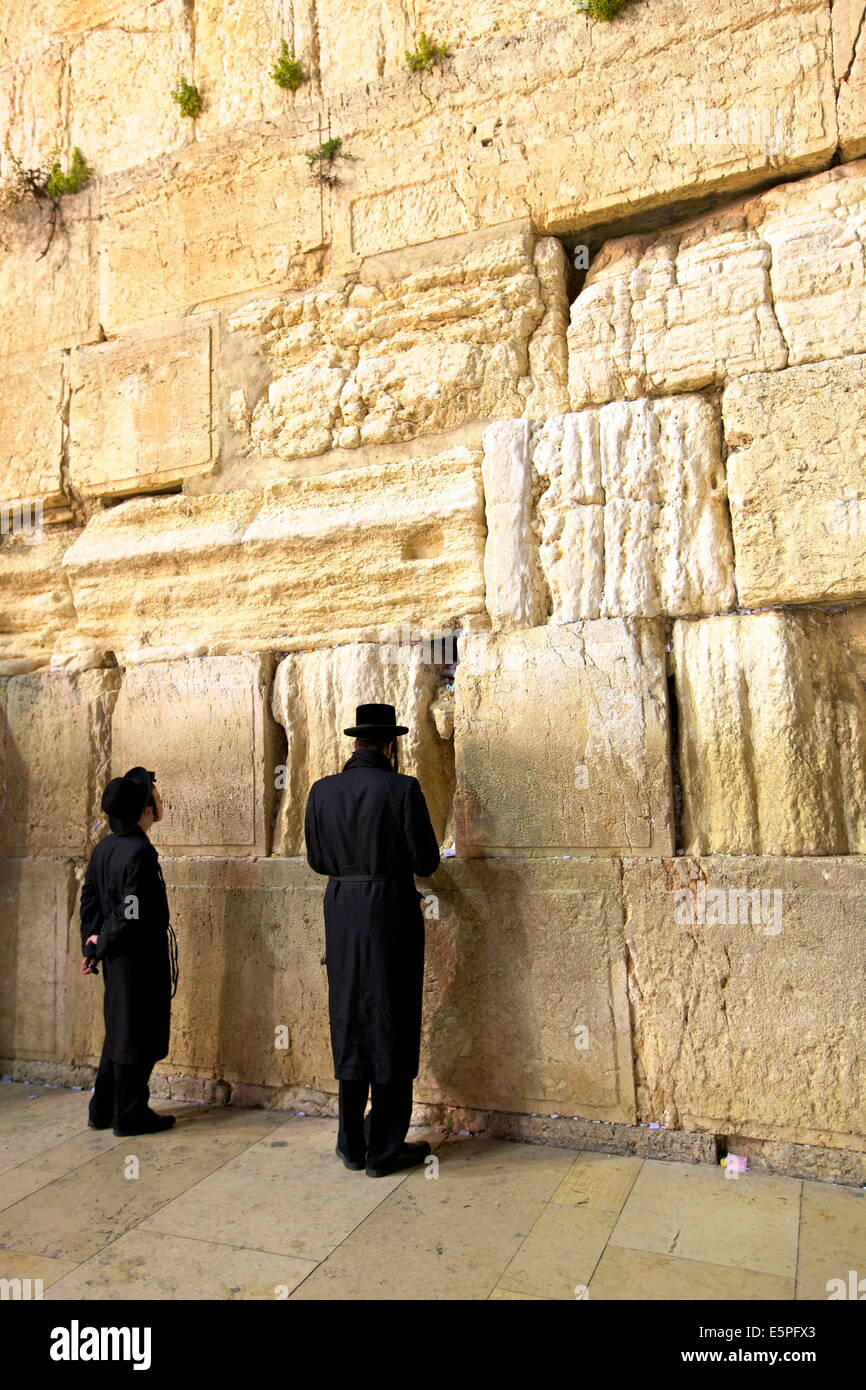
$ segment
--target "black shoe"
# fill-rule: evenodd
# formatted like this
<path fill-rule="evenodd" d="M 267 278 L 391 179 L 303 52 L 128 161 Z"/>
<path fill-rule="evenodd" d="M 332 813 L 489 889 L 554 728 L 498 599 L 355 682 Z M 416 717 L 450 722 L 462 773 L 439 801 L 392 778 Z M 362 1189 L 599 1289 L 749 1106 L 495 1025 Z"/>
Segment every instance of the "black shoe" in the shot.
<path fill-rule="evenodd" d="M 384 1164 L 366 1167 L 366 1175 L 372 1177 L 384 1177 L 399 1171 L 423 1164 L 426 1158 L 431 1152 L 431 1145 L 425 1141 L 413 1143 L 404 1143 L 395 1157 Z"/>
<path fill-rule="evenodd" d="M 96 1130 L 106 1130 L 112 1128 L 112 1124 L 110 1121 L 103 1124 L 97 1124 L 92 1119 L 88 1119 L 88 1128 Z"/>
<path fill-rule="evenodd" d="M 175 1124 L 176 1119 L 175 1115 L 161 1115 L 151 1112 L 151 1116 L 142 1127 L 129 1130 L 122 1130 L 115 1127 L 112 1132 L 118 1137 L 129 1137 L 160 1132 L 166 1130 Z"/>
<path fill-rule="evenodd" d="M 353 1171 L 361 1171 L 365 1169 L 365 1160 L 357 1161 L 349 1159 L 338 1146 L 334 1149 L 336 1154 L 341 1159 L 345 1167 Z"/>

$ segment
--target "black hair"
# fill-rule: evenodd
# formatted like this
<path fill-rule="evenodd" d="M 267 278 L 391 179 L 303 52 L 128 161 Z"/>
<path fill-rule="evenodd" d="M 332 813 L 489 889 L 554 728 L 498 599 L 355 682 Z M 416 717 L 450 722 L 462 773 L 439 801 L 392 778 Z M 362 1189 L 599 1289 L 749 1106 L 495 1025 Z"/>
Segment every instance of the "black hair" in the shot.
<path fill-rule="evenodd" d="M 363 737 L 359 736 L 355 741 L 357 747 L 375 749 L 383 753 L 388 744 L 393 744 L 391 759 L 394 770 L 398 771 L 398 737 L 393 734 L 381 734 Z"/>

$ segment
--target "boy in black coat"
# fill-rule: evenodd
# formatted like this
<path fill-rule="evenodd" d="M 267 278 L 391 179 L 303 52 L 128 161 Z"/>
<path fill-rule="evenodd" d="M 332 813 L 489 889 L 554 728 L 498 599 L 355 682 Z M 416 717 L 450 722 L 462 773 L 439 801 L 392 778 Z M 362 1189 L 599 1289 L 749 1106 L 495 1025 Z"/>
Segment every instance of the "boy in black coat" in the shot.
<path fill-rule="evenodd" d="M 171 998 L 176 987 L 175 940 L 170 924 L 166 891 L 157 853 L 146 832 L 163 815 L 153 774 L 138 766 L 108 784 L 102 798 L 102 809 L 108 814 L 111 832 L 94 847 L 85 878 L 80 905 L 83 973 L 97 973 L 95 962 L 103 963 L 105 1040 L 89 1111 L 90 1128 L 112 1128 L 117 1136 L 156 1132 L 174 1125 L 175 1116 L 161 1116 L 149 1108 L 149 1079 L 154 1063 L 168 1054 Z"/>

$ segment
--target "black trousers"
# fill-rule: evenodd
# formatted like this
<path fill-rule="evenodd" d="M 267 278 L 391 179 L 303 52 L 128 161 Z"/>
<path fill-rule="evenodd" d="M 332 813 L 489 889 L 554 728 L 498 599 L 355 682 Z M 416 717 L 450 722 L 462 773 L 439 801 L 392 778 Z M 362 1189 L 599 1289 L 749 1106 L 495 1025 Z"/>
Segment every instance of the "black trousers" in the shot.
<path fill-rule="evenodd" d="M 370 1167 L 387 1163 L 399 1153 L 409 1127 L 412 1108 L 413 1078 L 386 1084 L 371 1083 L 367 1081 L 339 1081 L 339 1119 L 338 1146 L 344 1155 L 353 1161 L 366 1161 Z M 371 1111 L 364 1119 L 368 1093 L 371 1092 Z"/>
<path fill-rule="evenodd" d="M 96 1125 L 131 1131 L 139 1128 L 153 1116 L 149 1108 L 149 1080 L 153 1064 L 122 1064 L 114 1062 L 106 1055 L 106 1045 L 104 1045 L 89 1108 L 89 1120 Z"/>

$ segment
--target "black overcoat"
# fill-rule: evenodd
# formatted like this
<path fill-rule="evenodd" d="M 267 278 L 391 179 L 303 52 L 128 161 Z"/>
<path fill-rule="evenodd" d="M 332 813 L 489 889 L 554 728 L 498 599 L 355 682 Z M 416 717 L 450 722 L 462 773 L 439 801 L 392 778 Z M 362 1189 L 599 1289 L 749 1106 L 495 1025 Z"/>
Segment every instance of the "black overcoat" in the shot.
<path fill-rule="evenodd" d="M 386 756 L 375 749 L 357 749 L 339 773 L 316 781 L 309 792 L 305 816 L 307 861 L 316 872 L 330 876 L 324 897 L 324 910 L 330 1027 L 335 1073 L 337 1080 L 365 1080 L 384 1084 L 418 1075 L 424 959 L 424 909 L 413 875 L 431 875 L 440 863 L 438 844 L 418 779 L 395 772 Z"/>
<path fill-rule="evenodd" d="M 140 826 L 125 833 L 110 833 L 97 843 L 91 855 L 82 892 L 80 914 L 83 955 L 91 953 L 85 941 L 95 933 L 99 939 L 94 953 L 103 968 L 106 1053 L 113 1062 L 150 1064 L 168 1055 L 172 977 L 169 949 L 169 912 L 166 890 L 156 849 Z"/>

